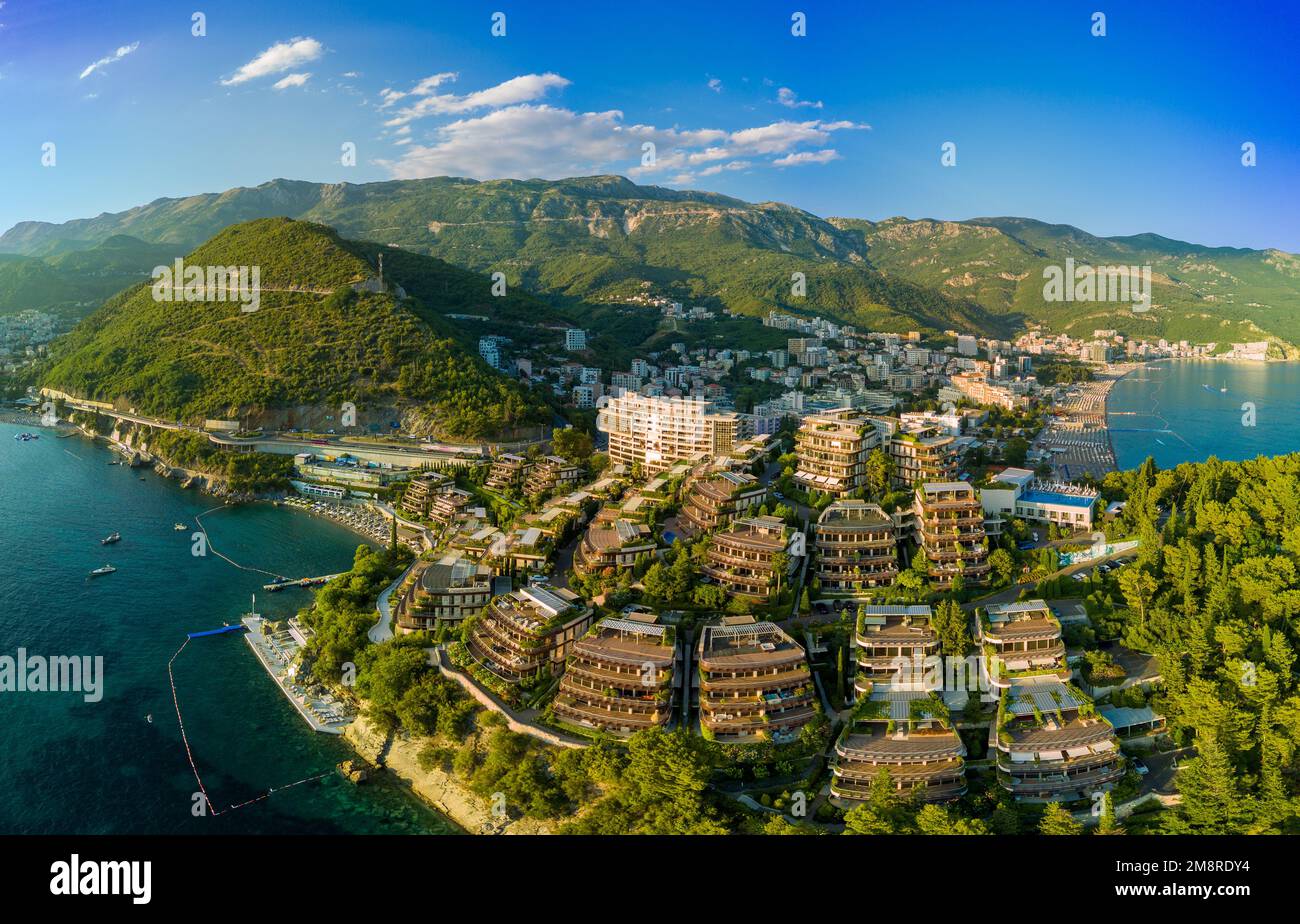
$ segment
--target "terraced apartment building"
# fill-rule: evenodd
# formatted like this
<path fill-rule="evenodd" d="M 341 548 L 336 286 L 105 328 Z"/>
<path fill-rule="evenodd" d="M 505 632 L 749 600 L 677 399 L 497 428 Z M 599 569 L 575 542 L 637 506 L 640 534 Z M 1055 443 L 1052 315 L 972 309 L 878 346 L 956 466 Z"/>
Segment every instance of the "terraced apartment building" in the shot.
<path fill-rule="evenodd" d="M 1113 788 L 1127 772 L 1114 729 L 1097 711 L 1092 701 L 1072 684 L 1068 684 L 1051 675 L 1033 675 L 1012 679 L 1001 695 L 996 721 L 990 726 L 988 754 L 994 759 L 998 784 L 1018 800 L 1027 802 L 1070 801 L 1089 798 L 1095 793 Z"/>
<path fill-rule="evenodd" d="M 593 611 L 576 595 L 566 589 L 530 586 L 492 599 L 485 614 L 474 619 L 468 626 L 466 645 L 470 655 L 483 667 L 508 683 L 516 684 L 537 678 L 556 675 L 561 672 L 572 644 L 586 633 L 594 620 Z"/>
<path fill-rule="evenodd" d="M 581 480 L 583 473 L 582 467 L 558 456 L 546 456 L 534 463 L 528 470 L 524 483 L 524 494 L 529 497 L 536 497 L 547 492 L 564 489 L 576 484 Z"/>
<path fill-rule="evenodd" d="M 402 497 L 401 510 L 409 516 L 418 519 L 425 519 L 429 517 L 432 504 L 439 491 L 452 482 L 448 476 L 439 473 L 427 472 L 416 476 L 409 482 Z"/>
<path fill-rule="evenodd" d="M 966 586 L 978 586 L 987 582 L 989 572 L 987 539 L 982 505 L 975 489 L 968 482 L 935 482 L 919 485 L 916 490 L 914 508 L 917 535 L 920 547 L 918 553 L 927 556 L 932 586 L 942 591 L 951 589 L 954 578 L 960 574 Z"/>
<path fill-rule="evenodd" d="M 692 534 L 714 530 L 725 526 L 734 519 L 760 507 L 767 497 L 767 488 L 752 475 L 743 472 L 710 470 L 692 478 L 687 486 L 678 521 L 684 532 Z"/>
<path fill-rule="evenodd" d="M 647 525 L 622 517 L 617 508 L 602 508 L 587 527 L 573 560 L 574 567 L 583 574 L 598 572 L 606 568 L 629 569 L 635 565 L 638 556 L 654 552 L 657 546 L 652 529 Z"/>
<path fill-rule="evenodd" d="M 507 491 L 520 488 L 523 484 L 530 467 L 528 460 L 520 455 L 507 453 L 496 457 L 490 467 L 488 475 L 484 483 L 487 488 L 498 491 Z"/>
<path fill-rule="evenodd" d="M 394 609 L 398 632 L 404 634 L 419 631 L 432 631 L 441 626 L 455 624 L 481 611 L 491 598 L 493 589 L 491 569 L 458 552 L 449 552 L 436 561 L 418 563 L 406 576 L 394 595 L 396 602 Z"/>
<path fill-rule="evenodd" d="M 817 714 L 816 694 L 805 650 L 776 624 L 756 622 L 752 617 L 724 617 L 721 623 L 703 627 L 697 649 L 699 669 L 699 711 L 701 725 L 707 737 L 734 742 L 769 740 L 784 742 L 796 739 L 799 729 Z"/>
<path fill-rule="evenodd" d="M 702 573 L 729 592 L 760 602 L 774 601 L 797 566 L 796 559 L 804 554 L 804 533 L 789 527 L 779 518 L 769 516 L 737 519 L 723 529 L 713 534 Z M 785 564 L 781 565 L 781 555 L 785 555 Z"/>
<path fill-rule="evenodd" d="M 859 608 L 854 641 L 856 656 L 855 692 L 859 698 L 868 697 L 879 690 L 918 689 L 924 674 L 925 659 L 940 654 L 940 639 L 931 626 L 932 611 L 929 605 L 866 605 Z"/>
<path fill-rule="evenodd" d="M 872 450 L 881 445 L 880 436 L 871 420 L 850 408 L 804 417 L 796 436 L 796 451 L 798 462 L 793 480 L 805 491 L 816 491 L 836 497 L 842 497 L 865 486 L 867 481 L 867 460 Z"/>
<path fill-rule="evenodd" d="M 894 518 L 877 505 L 858 500 L 837 500 L 826 508 L 819 517 L 814 532 L 815 572 L 823 594 L 850 593 L 868 588 L 891 586 L 898 573 L 897 537 Z"/>
<path fill-rule="evenodd" d="M 831 795 L 840 800 L 865 801 L 881 771 L 886 771 L 895 790 L 927 802 L 953 801 L 966 793 L 965 764 L 966 749 L 953 724 L 949 710 L 940 694 L 917 691 L 878 691 L 860 701 L 836 742 L 832 763 Z"/>
<path fill-rule="evenodd" d="M 674 713 L 681 684 L 675 628 L 658 624 L 655 614 L 630 613 L 621 618 L 603 618 L 570 647 L 562 680 L 552 708 L 557 719 L 623 736 L 641 729 L 667 725 Z"/>
<path fill-rule="evenodd" d="M 887 451 L 894 464 L 891 480 L 895 487 L 910 488 L 921 482 L 947 482 L 955 478 L 958 471 L 958 457 L 955 446 L 955 438 L 937 427 L 925 427 L 912 430 L 896 430 L 887 441 Z"/>
<path fill-rule="evenodd" d="M 1043 599 L 1033 599 L 1009 603 L 990 605 L 982 610 L 978 618 L 977 641 L 981 647 L 992 683 L 995 687 L 1007 688 L 1015 678 L 1033 674 L 1050 674 L 1063 682 L 1069 680 L 1072 672 L 1067 664 L 1061 624 Z"/>

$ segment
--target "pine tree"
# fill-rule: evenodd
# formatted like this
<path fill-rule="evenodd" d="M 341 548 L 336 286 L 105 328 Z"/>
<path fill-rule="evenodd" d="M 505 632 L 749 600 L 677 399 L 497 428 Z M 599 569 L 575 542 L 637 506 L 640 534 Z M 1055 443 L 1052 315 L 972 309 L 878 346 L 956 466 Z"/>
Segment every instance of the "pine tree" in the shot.
<path fill-rule="evenodd" d="M 1082 824 L 1072 817 L 1070 813 L 1058 803 L 1052 802 L 1047 805 L 1038 826 L 1039 833 L 1045 835 L 1076 835 L 1082 832 Z"/>

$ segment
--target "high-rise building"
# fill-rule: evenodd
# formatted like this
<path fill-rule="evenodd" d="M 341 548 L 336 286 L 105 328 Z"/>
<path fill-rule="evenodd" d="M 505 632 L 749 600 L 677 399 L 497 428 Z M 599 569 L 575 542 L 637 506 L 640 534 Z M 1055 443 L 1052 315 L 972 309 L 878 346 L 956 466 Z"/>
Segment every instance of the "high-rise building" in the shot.
<path fill-rule="evenodd" d="M 645 396 L 632 391 L 609 399 L 598 413 L 597 428 L 608 437 L 610 460 L 615 463 L 641 466 L 648 474 L 667 470 L 673 463 L 703 454 L 725 455 L 738 443 L 752 436 L 752 425 L 747 417 L 731 412 L 716 412 L 710 402 L 694 398 Z"/>
<path fill-rule="evenodd" d="M 584 351 L 587 347 L 587 342 L 586 331 L 582 329 L 572 328 L 565 330 L 565 346 L 567 351 Z"/>

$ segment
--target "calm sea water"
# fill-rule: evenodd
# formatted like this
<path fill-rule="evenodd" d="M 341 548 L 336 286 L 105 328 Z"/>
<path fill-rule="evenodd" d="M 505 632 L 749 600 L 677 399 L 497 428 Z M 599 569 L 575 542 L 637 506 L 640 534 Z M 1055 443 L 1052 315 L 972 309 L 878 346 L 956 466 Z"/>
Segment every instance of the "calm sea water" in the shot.
<path fill-rule="evenodd" d="M 451 826 L 393 784 L 356 787 L 334 774 L 220 817 L 192 817 L 192 793 L 197 789 L 182 744 L 165 667 L 190 631 L 217 627 L 247 612 L 253 592 L 264 615 L 288 615 L 310 602 L 310 591 L 259 592 L 264 576 L 239 570 L 213 556 L 193 558 L 188 533 L 173 532 L 173 522 L 194 523 L 194 515 L 215 506 L 214 501 L 148 472 L 108 465 L 112 452 L 81 437 L 57 439 L 51 430 L 39 430 L 41 440 L 20 444 L 11 437 L 26 428 L 0 422 L 0 655 L 14 656 L 20 646 L 31 654 L 104 656 L 103 700 L 91 704 L 75 693 L 0 693 L 0 833 L 446 833 Z M 192 641 L 174 665 L 179 696 L 195 758 L 213 802 L 223 807 L 331 768 L 353 753 L 340 739 L 310 731 L 240 638 L 234 634 Z M 215 547 L 238 562 L 293 576 L 332 573 L 346 569 L 361 538 L 326 520 L 293 510 L 258 504 L 222 509 L 203 518 Z M 89 580 L 88 571 L 109 562 L 119 571 Z M 98 540 L 116 530 L 124 537 L 114 546 L 102 547 Z"/>
<path fill-rule="evenodd" d="M 1229 461 L 1300 451 L 1300 364 L 1225 362 L 1201 360 L 1177 360 L 1149 363 L 1120 380 L 1112 390 L 1108 405 L 1111 436 L 1120 469 L 1138 467 L 1150 454 L 1161 467 L 1171 467 L 1185 461 L 1201 461 L 1213 455 Z M 1244 425 L 1245 403 L 1254 404 L 1255 426 Z"/>

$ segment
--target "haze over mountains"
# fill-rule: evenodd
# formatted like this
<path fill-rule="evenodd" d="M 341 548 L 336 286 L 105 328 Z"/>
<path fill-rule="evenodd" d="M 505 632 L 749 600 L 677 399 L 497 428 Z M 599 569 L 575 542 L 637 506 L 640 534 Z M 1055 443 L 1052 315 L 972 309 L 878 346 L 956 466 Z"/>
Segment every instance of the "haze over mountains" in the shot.
<path fill-rule="evenodd" d="M 597 176 L 554 181 L 478 181 L 445 177 L 352 185 L 276 180 L 251 188 L 153 202 L 124 212 L 55 224 L 24 221 L 0 236 L 0 253 L 36 256 L 91 248 L 118 234 L 163 246 L 192 248 L 233 223 L 270 216 L 286 216 L 328 225 L 347 238 L 396 246 L 481 273 L 503 271 L 511 284 L 568 303 L 614 302 L 645 293 L 762 316 L 771 308 L 824 315 L 870 329 L 953 328 L 1004 337 L 1032 322 L 1085 338 L 1096 328 L 1114 328 L 1130 335 L 1221 342 L 1275 338 L 1300 344 L 1300 257 L 1279 251 L 1202 247 L 1149 234 L 1101 239 L 1077 228 L 1021 218 L 987 218 L 964 221 L 827 219 L 781 203 L 750 203 L 717 194 L 637 185 L 619 176 Z M 1151 265 L 1154 279 L 1154 310 L 1135 313 L 1127 303 L 1046 302 L 1043 297 L 1043 267 L 1063 264 L 1068 257 L 1083 265 Z M 792 294 L 791 275 L 800 271 L 807 279 L 806 298 Z"/>

